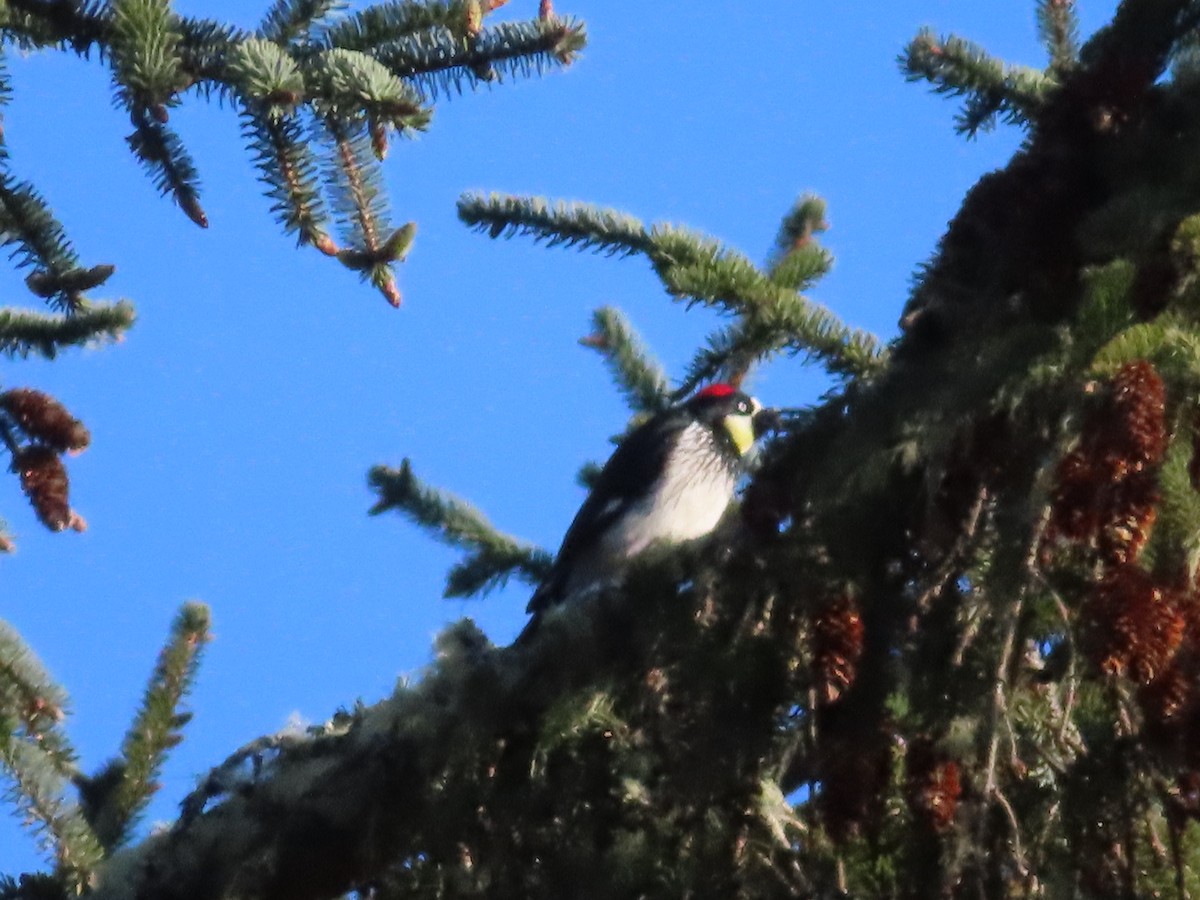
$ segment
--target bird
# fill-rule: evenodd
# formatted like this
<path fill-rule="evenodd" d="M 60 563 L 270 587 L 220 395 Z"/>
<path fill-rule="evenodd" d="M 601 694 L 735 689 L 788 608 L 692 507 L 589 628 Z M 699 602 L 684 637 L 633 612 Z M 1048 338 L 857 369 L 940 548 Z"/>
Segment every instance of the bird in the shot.
<path fill-rule="evenodd" d="M 765 408 L 754 398 L 726 383 L 715 383 L 704 388 L 684 402 L 653 415 L 625 436 L 594 480 L 590 492 L 569 526 L 548 575 L 534 592 L 526 610 L 532 617 L 516 641 L 521 644 L 532 637 L 544 613 L 565 601 L 618 582 L 632 559 L 654 544 L 674 545 L 702 537 L 713 531 L 729 505 L 757 438 L 779 426 L 777 410 Z"/>

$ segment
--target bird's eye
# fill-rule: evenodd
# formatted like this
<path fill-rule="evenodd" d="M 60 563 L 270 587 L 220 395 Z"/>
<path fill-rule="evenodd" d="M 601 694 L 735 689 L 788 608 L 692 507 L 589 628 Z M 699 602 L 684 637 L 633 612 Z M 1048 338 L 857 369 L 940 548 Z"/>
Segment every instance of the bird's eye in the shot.
<path fill-rule="evenodd" d="M 744 397 L 737 400 L 735 409 L 738 414 L 749 414 L 752 410 L 750 401 Z"/>

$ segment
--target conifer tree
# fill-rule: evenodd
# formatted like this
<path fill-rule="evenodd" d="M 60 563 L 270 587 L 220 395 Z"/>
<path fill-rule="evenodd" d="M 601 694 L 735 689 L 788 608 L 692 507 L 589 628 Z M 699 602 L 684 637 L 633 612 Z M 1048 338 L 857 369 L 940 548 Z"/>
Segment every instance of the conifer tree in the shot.
<path fill-rule="evenodd" d="M 829 267 L 822 201 L 806 196 L 787 212 L 762 265 L 706 235 L 593 206 L 498 195 L 464 195 L 459 217 L 479 232 L 645 260 L 671 300 L 718 309 L 727 317 L 682 373 L 670 380 L 618 310 L 598 310 L 587 344 L 599 351 L 635 414 L 661 408 L 716 377 L 739 382 L 750 367 L 783 353 L 823 366 L 834 386 L 773 442 L 732 514 L 710 541 L 646 554 L 624 586 L 546 616 L 535 641 L 498 648 L 467 620 L 442 633 L 428 671 L 378 704 L 343 710 L 305 735 L 269 736 L 236 751 L 202 781 L 170 828 L 117 850 L 146 792 L 127 773 L 154 769 L 144 756 L 170 743 L 173 724 L 135 727 L 116 770 L 82 782 L 79 806 L 64 806 L 59 781 L 20 783 L 16 793 L 57 854 L 57 870 L 0 887 L 8 896 L 41 897 L 82 890 L 104 898 L 329 897 L 1190 897 L 1200 893 L 1200 196 L 1193 160 L 1200 133 L 1200 4 L 1192 0 L 1124 0 L 1108 26 L 1081 42 L 1071 0 L 1037 0 L 1046 67 L 1006 65 L 966 39 L 921 31 L 900 56 L 903 74 L 963 101 L 955 126 L 966 136 L 1001 123 L 1023 129 L 1027 140 L 1006 168 L 985 176 L 968 194 L 902 309 L 900 336 L 885 347 L 809 297 Z M 550 555 L 500 532 L 466 502 L 421 482 L 407 461 L 370 470 L 376 513 L 396 511 L 466 552 L 447 580 L 448 595 L 480 594 L 510 576 L 537 583 Z M 10 651 L 6 759 L 34 745 L 66 760 L 54 692 L 30 656 Z M 204 630 L 195 614 L 182 617 L 147 694 L 146 721 L 189 676 Z"/>
<path fill-rule="evenodd" d="M 379 290 L 394 307 L 401 303 L 393 268 L 411 248 L 416 223 L 392 223 L 380 168 L 392 140 L 427 128 L 438 97 L 568 65 L 586 41 L 582 23 L 557 14 L 546 0 L 528 21 L 490 19 L 508 0 L 387 0 L 347 12 L 337 0 L 275 0 L 254 31 L 177 14 L 168 0 L 0 0 L 0 104 L 10 97 L 7 53 L 70 52 L 109 69 L 115 103 L 128 112 L 132 129 L 125 141 L 156 187 L 201 229 L 210 224 L 200 201 L 199 174 L 181 137 L 170 128 L 170 111 L 186 101 L 216 102 L 237 112 L 247 148 L 283 232 L 327 255 Z M 0 774 L 9 800 L 54 865 L 49 874 L 0 873 L 0 896 L 72 897 L 95 885 L 100 864 L 133 838 L 167 754 L 191 715 L 182 708 L 210 629 L 208 609 L 190 602 L 180 610 L 118 756 L 94 774 L 83 773 L 64 726 L 67 698 L 14 628 L 0 620 Z M 131 303 L 95 301 L 88 295 L 105 284 L 116 267 L 83 264 L 39 188 L 20 177 L 0 130 L 0 239 L 18 268 L 29 270 L 24 283 L 48 311 L 21 305 L 0 307 L 0 352 L 9 358 L 54 357 L 70 348 L 119 339 L 135 320 Z M 42 524 L 54 531 L 86 529 L 85 519 L 70 504 L 65 456 L 83 451 L 90 441 L 89 429 L 55 398 L 32 387 L 0 389 L 0 449 Z M 0 518 L 0 553 L 11 551 L 14 542 Z"/>

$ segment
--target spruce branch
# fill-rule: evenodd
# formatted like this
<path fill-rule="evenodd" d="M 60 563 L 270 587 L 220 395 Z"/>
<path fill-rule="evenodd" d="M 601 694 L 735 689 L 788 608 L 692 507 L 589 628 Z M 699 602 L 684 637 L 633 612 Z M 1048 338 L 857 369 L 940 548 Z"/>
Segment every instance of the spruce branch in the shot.
<path fill-rule="evenodd" d="M 819 360 L 831 373 L 845 377 L 866 376 L 879 371 L 885 362 L 884 353 L 874 335 L 846 326 L 829 310 L 769 278 L 742 255 L 724 248 L 710 240 L 678 228 L 656 226 L 653 234 L 656 269 L 668 292 L 678 299 L 701 303 L 741 316 L 747 321 L 728 330 L 717 343 L 701 353 L 707 361 L 696 361 L 688 385 L 701 368 L 711 369 L 721 357 L 720 368 L 729 364 L 740 354 L 752 359 L 784 347 Z"/>
<path fill-rule="evenodd" d="M 128 110 L 135 129 L 127 141 L 162 193 L 170 193 L 189 217 L 204 228 L 208 222 L 199 201 L 199 175 L 181 139 L 166 126 L 170 110 L 192 86 L 203 96 L 235 101 L 252 121 L 242 124 L 281 225 L 372 282 L 394 306 L 401 301 L 391 264 L 404 258 L 415 227 L 388 228 L 382 220 L 382 195 L 377 177 L 359 149 L 367 144 L 379 160 L 387 153 L 390 131 L 408 132 L 427 127 L 431 114 L 422 98 L 470 79 L 476 84 L 504 74 L 526 74 L 569 63 L 585 42 L 583 24 L 553 17 L 483 29 L 483 17 L 505 4 L 390 0 L 332 22 L 338 0 L 275 0 L 256 33 L 209 19 L 176 16 L 169 0 L 15 0 L 0 9 L 3 28 L 10 41 L 23 48 L 70 44 L 82 54 L 97 46 L 110 67 L 117 98 Z M 78 280 L 76 262 L 41 198 L 25 185 L 8 183 L 0 198 L 14 205 L 7 217 L 0 208 L 0 233 L 6 243 L 25 243 L 27 257 L 47 272 L 34 289 L 45 295 L 57 281 Z M 362 235 L 340 250 L 328 235 L 311 175 L 312 163 L 293 117 L 325 123 L 340 133 L 333 137 L 325 183 L 340 225 Z M 51 298 L 69 308 L 83 299 L 66 286 Z M 0 103 L 8 83 L 0 65 Z M 48 220 L 43 224 L 21 220 L 31 215 Z"/>
<path fill-rule="evenodd" d="M 463 92 L 464 84 L 472 88 L 506 77 L 529 77 L 542 74 L 551 67 L 570 65 L 586 44 L 586 34 L 582 21 L 555 19 L 516 23 L 503 23 L 485 30 L 475 37 L 458 36 L 449 28 L 437 28 L 400 39 L 382 46 L 375 57 L 396 75 L 412 82 L 429 97 Z"/>
<path fill-rule="evenodd" d="M 62 279 L 79 268 L 79 260 L 69 242 L 61 225 L 53 215 L 43 197 L 30 185 L 24 182 L 12 182 L 6 175 L 0 175 L 0 244 L 11 248 L 18 267 L 33 266 L 38 274 L 48 279 Z M 48 299 L 60 304 L 59 308 L 72 309 L 72 297 L 59 295 L 54 291 Z"/>
<path fill-rule="evenodd" d="M 184 605 L 173 622 L 169 636 L 144 693 L 140 708 L 123 741 L 120 757 L 82 788 L 89 801 L 88 817 L 102 845 L 108 852 L 128 841 L 140 815 L 159 786 L 157 779 L 169 751 L 182 740 L 181 729 L 192 716 L 179 708 L 194 683 L 203 647 L 211 639 L 209 610 L 204 604 L 192 602 Z"/>
<path fill-rule="evenodd" d="M 110 9 L 102 0 L 9 0 L 7 4 L 9 14 L 5 29 L 22 49 L 35 49 L 58 45 L 69 45 L 74 52 L 82 56 L 87 56 L 93 45 L 107 43 L 111 32 Z"/>
<path fill-rule="evenodd" d="M 1075 0 L 1037 0 L 1037 21 L 1040 38 L 1049 55 L 1050 67 L 1055 74 L 1060 76 L 1068 71 L 1077 62 L 1079 53 L 1078 34 L 1078 18 L 1075 7 Z"/>
<path fill-rule="evenodd" d="M 326 46 L 362 51 L 375 51 L 405 37 L 439 28 L 452 29 L 465 20 L 465 3 L 460 0 L 449 2 L 422 2 L 418 0 L 388 0 L 355 12 L 326 28 L 322 41 Z"/>
<path fill-rule="evenodd" d="M 81 308 L 85 302 L 84 293 L 104 284 L 115 271 L 115 267 L 108 264 L 102 264 L 86 268 L 75 268 L 59 273 L 36 271 L 25 278 L 26 284 L 32 293 L 44 299 L 51 300 L 53 305 L 61 308 L 76 309 Z"/>
<path fill-rule="evenodd" d="M 38 743 L 19 736 L 0 734 L 0 763 L 12 785 L 7 798 L 21 810 L 27 823 L 33 828 L 42 848 L 55 862 L 60 874 L 75 891 L 82 891 L 104 854 L 99 842 L 76 804 L 63 798 L 67 781 L 60 767 Z"/>
<path fill-rule="evenodd" d="M 756 362 L 763 360 L 784 347 L 783 336 L 763 327 L 760 321 L 743 318 L 710 334 L 706 339 L 706 345 L 696 352 L 674 394 L 674 398 L 682 398 L 691 394 L 702 384 L 713 381 L 738 382 Z"/>
<path fill-rule="evenodd" d="M 338 249 L 328 233 L 328 215 L 321 195 L 317 162 L 304 138 L 304 129 L 297 116 L 247 110 L 242 115 L 242 131 L 253 152 L 262 182 L 268 186 L 267 195 L 272 202 L 271 212 L 283 226 L 286 234 L 295 233 L 299 242 L 313 245 L 330 256 Z"/>
<path fill-rule="evenodd" d="M 207 98 L 215 91 L 221 99 L 225 99 L 237 87 L 236 78 L 231 75 L 229 67 L 242 43 L 256 37 L 238 27 L 208 19 L 180 17 L 174 21 L 180 35 L 178 48 L 181 67 L 187 79 L 191 81 L 199 93 Z"/>
<path fill-rule="evenodd" d="M 782 219 L 775 243 L 775 257 L 780 258 L 795 250 L 808 245 L 815 235 L 825 232 L 829 228 L 826 218 L 826 204 L 821 198 L 810 194 L 800 198 Z"/>
<path fill-rule="evenodd" d="M 9 356 L 24 357 L 34 354 L 47 359 L 55 359 L 62 348 L 85 345 L 102 339 L 117 340 L 133 323 L 135 316 L 132 306 L 124 301 L 113 304 L 90 304 L 70 315 L 49 314 L 13 308 L 0 308 L 0 352 Z"/>
<path fill-rule="evenodd" d="M 474 230 L 486 233 L 492 238 L 525 235 L 551 246 L 563 246 L 594 250 L 610 255 L 626 255 L 651 252 L 652 244 L 649 234 L 640 220 L 617 211 L 580 203 L 557 202 L 553 204 L 540 197 L 523 197 L 493 193 L 486 195 L 467 193 L 459 198 L 457 206 L 459 219 Z"/>
<path fill-rule="evenodd" d="M 298 103 L 304 99 L 306 91 L 303 73 L 293 58 L 281 47 L 272 41 L 260 38 L 248 38 L 230 52 L 228 70 L 244 99 L 266 114 L 277 115 L 292 112 Z"/>
<path fill-rule="evenodd" d="M 208 228 L 208 219 L 198 199 L 199 177 L 191 158 L 178 136 L 161 121 L 151 118 L 148 109 L 136 107 L 131 115 L 136 130 L 126 139 L 130 148 L 152 177 L 156 188 L 163 195 L 170 194 L 188 218 L 201 228 Z"/>
<path fill-rule="evenodd" d="M 7 799 L 23 812 L 26 824 L 32 828 L 41 845 L 71 884 L 81 886 L 103 855 L 97 840 L 76 806 L 63 798 L 67 780 L 76 774 L 75 754 L 61 726 L 67 703 L 65 692 L 54 682 L 30 648 L 10 625 L 0 620 L 0 763 L 8 780 Z"/>
<path fill-rule="evenodd" d="M 326 165 L 325 186 L 332 196 L 335 215 L 349 246 L 336 252 L 336 257 L 343 265 L 374 285 L 395 308 L 401 304 L 401 296 L 391 268 L 392 263 L 403 259 L 410 248 L 415 226 L 411 223 L 388 233 L 386 195 L 382 192 L 379 161 L 374 155 L 369 137 L 361 130 L 331 118 L 325 121 L 325 129 L 332 141 Z"/>
<path fill-rule="evenodd" d="M 382 466 L 371 468 L 368 481 L 380 497 L 369 512 L 374 516 L 392 510 L 398 511 L 448 545 L 471 550 L 472 555 L 452 569 L 447 581 L 445 597 L 472 596 L 504 583 L 511 574 L 533 584 L 539 583 L 548 575 L 552 558 L 546 551 L 530 546 L 496 530 L 478 510 L 461 500 L 424 484 L 413 473 L 410 463 L 406 458 L 398 469 Z"/>
<path fill-rule="evenodd" d="M 378 252 L 384 241 L 385 221 L 388 212 L 386 196 L 382 191 L 380 170 L 364 133 L 336 120 L 327 120 L 326 129 L 332 144 L 325 171 L 325 184 L 333 199 L 333 207 L 345 240 L 371 254 Z"/>
<path fill-rule="evenodd" d="M 647 413 L 659 412 L 672 404 L 672 398 L 667 378 L 661 364 L 650 355 L 642 340 L 622 312 L 614 307 L 605 306 L 592 313 L 593 333 L 581 340 L 582 344 L 601 353 L 614 381 L 633 411 Z"/>
<path fill-rule="evenodd" d="M 108 52 L 112 62 L 114 80 L 118 95 L 136 118 L 140 110 L 152 109 L 156 118 L 165 119 L 165 107 L 172 103 L 176 93 L 188 85 L 180 63 L 178 48 L 181 38 L 168 0 L 112 0 L 111 30 L 109 36 Z"/>
<path fill-rule="evenodd" d="M 880 370 L 884 354 L 873 335 L 845 326 L 833 313 L 767 276 L 742 255 L 727 249 L 715 240 L 675 226 L 657 224 L 649 232 L 639 220 L 618 211 L 593 206 L 492 193 L 463 195 L 458 202 L 459 220 L 493 238 L 521 234 L 546 243 L 621 255 L 642 253 L 648 257 L 668 292 L 677 299 L 702 303 L 732 314 L 757 317 L 754 325 L 746 331 L 755 335 L 755 346 L 789 347 L 810 353 L 836 375 L 859 376 Z M 805 200 L 785 222 L 784 232 L 794 244 L 794 229 L 813 228 L 824 212 L 817 202 Z M 820 251 L 812 256 L 803 248 L 793 251 L 805 254 L 795 271 L 782 267 L 776 271 L 783 282 L 803 271 L 820 272 L 829 262 Z M 776 332 L 769 341 L 763 335 L 766 328 L 791 328 L 789 333 Z"/>
<path fill-rule="evenodd" d="M 957 36 L 939 37 L 931 30 L 923 29 L 899 58 L 900 67 L 909 81 L 928 80 L 936 92 L 966 97 L 966 102 L 957 122 L 957 131 L 972 137 L 981 129 L 990 128 L 996 116 L 1001 113 L 1010 123 L 1027 124 L 1044 104 L 1046 96 L 1056 85 L 1055 79 L 1027 67 L 1006 65 L 990 56 L 980 47 Z"/>
<path fill-rule="evenodd" d="M 315 26 L 342 5 L 342 0 L 275 0 L 271 8 L 264 17 L 257 31 L 258 35 L 275 44 L 285 44 L 308 41 Z"/>
<path fill-rule="evenodd" d="M 58 760 L 61 772 L 68 775 L 75 755 L 61 726 L 68 703 L 67 694 L 51 677 L 33 651 L 11 625 L 0 619 L 0 720 L 5 723 L 4 731 L 16 737 L 24 737 L 41 745 L 52 758 Z"/>
<path fill-rule="evenodd" d="M 805 290 L 826 274 L 832 267 L 832 255 L 816 242 L 815 236 L 828 228 L 825 218 L 825 202 L 816 196 L 808 195 L 797 201 L 781 223 L 774 249 L 768 261 L 768 275 L 773 282 L 796 291 Z"/>
<path fill-rule="evenodd" d="M 361 113 L 371 121 L 389 125 L 401 131 L 426 129 L 432 113 L 422 106 L 416 91 L 372 57 L 357 51 L 334 49 L 317 54 L 309 64 L 307 80 L 310 92 L 317 99 L 315 103 L 318 113 L 334 119 L 347 121 Z"/>

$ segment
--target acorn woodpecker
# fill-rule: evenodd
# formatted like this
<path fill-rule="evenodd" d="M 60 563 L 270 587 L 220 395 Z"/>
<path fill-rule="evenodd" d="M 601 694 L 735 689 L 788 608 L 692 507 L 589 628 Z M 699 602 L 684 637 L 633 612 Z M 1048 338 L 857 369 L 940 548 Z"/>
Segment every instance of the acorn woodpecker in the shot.
<path fill-rule="evenodd" d="M 536 629 L 543 612 L 565 600 L 618 581 L 630 560 L 654 543 L 680 543 L 706 535 L 715 528 L 727 508 L 756 438 L 779 425 L 777 411 L 764 408 L 753 398 L 726 384 L 714 384 L 700 391 L 684 403 L 658 413 L 631 431 L 621 442 L 598 475 L 589 494 L 566 533 L 548 577 L 536 590 L 526 610 L 534 616 L 517 641 L 525 641 Z"/>

